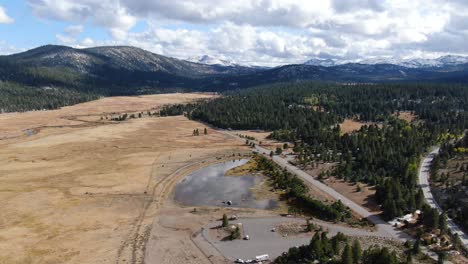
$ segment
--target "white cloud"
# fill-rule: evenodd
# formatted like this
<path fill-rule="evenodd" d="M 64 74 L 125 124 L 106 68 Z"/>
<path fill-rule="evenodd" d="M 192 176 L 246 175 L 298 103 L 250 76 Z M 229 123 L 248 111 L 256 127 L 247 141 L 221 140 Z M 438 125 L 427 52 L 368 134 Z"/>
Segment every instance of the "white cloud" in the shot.
<path fill-rule="evenodd" d="M 68 34 L 69 36 L 74 37 L 75 37 L 83 32 L 84 29 L 82 25 L 73 25 L 71 26 L 67 26 L 69 27 L 65 28 L 64 32 Z"/>
<path fill-rule="evenodd" d="M 468 39 L 468 2 L 464 0 L 447 1 L 443 0 L 323 0 L 319 1 L 299 0 L 244 0 L 230 1 L 208 0 L 159 0 L 155 1 L 145 0 L 27 0 L 34 14 L 41 17 L 73 23 L 90 23 L 107 29 L 111 38 L 106 41 L 87 43 L 102 44 L 118 44 L 133 45 L 166 55 L 183 58 L 206 54 L 222 57 L 241 62 L 265 64 L 296 63 L 317 55 L 335 56 L 348 58 L 385 56 L 406 57 L 416 54 L 424 55 L 452 53 L 468 54 L 468 47 L 465 43 Z M 83 45 L 83 41 L 75 38 L 83 31 L 77 26 L 71 26 L 65 33 L 57 35 L 57 41 L 71 45 Z M 138 21 L 146 22 L 149 27 L 139 33 L 131 31 Z"/>
<path fill-rule="evenodd" d="M 10 18 L 7 14 L 5 10 L 1 5 L 0 8 L 0 24 L 9 24 L 14 22 L 14 21 L 11 17 Z"/>
<path fill-rule="evenodd" d="M 75 44 L 76 40 L 75 38 L 66 35 L 60 34 L 56 34 L 55 36 L 57 40 L 60 44 L 68 45 L 72 45 Z"/>
<path fill-rule="evenodd" d="M 13 45 L 10 44 L 5 41 L 0 40 L 0 55 L 7 55 L 21 52 L 25 50 L 25 49 L 18 48 Z"/>
<path fill-rule="evenodd" d="M 125 37 L 127 31 L 131 29 L 137 22 L 137 18 L 128 13 L 125 6 L 119 4 L 119 1 L 111 0 L 28 0 L 29 5 L 36 16 L 74 23 L 82 23 L 88 21 L 93 24 L 107 28 L 111 32 L 113 37 L 117 38 L 121 38 Z"/>

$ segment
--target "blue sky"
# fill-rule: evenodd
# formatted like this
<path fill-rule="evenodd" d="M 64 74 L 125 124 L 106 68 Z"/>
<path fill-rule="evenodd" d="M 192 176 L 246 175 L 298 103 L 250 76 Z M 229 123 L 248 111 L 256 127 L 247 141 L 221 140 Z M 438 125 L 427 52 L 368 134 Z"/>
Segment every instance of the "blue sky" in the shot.
<path fill-rule="evenodd" d="M 27 49 L 47 44 L 59 44 L 56 38 L 56 34 L 65 30 L 65 28 L 71 25 L 69 22 L 39 17 L 33 15 L 31 10 L 26 1 L 11 1 L 0 0 L 0 6 L 3 6 L 6 10 L 8 16 L 15 20 L 10 24 L 0 24 L 0 36 L 2 36 L 0 40 L 14 46 L 19 49 Z M 86 36 L 98 40 L 104 40 L 109 37 L 109 35 L 104 28 L 98 27 L 85 23 L 84 25 L 86 29 Z M 141 25 L 135 29 L 141 28 Z"/>
<path fill-rule="evenodd" d="M 467 55 L 468 51 L 468 1 L 460 0 L 346 0 L 298 1 L 292 0 L 239 0 L 235 1 L 197 0 L 26 0 L 10 1 L 0 0 L 0 54 L 9 54 L 47 44 L 67 45 L 79 48 L 104 45 L 129 45 L 136 46 L 164 55 L 185 58 L 208 55 L 245 64 L 272 65 L 302 62 L 313 57 L 330 58 L 352 61 L 361 59 L 390 58 L 412 58 L 416 57 L 431 58 L 449 54 Z"/>

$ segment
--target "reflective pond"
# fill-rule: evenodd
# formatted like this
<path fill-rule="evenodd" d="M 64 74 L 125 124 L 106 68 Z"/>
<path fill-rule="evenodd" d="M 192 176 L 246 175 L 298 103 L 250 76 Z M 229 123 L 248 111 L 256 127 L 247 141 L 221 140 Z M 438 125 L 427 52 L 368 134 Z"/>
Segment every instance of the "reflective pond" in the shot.
<path fill-rule="evenodd" d="M 184 205 L 195 206 L 230 206 L 226 204 L 227 200 L 232 202 L 232 207 L 238 207 L 262 209 L 272 209 L 277 206 L 277 202 L 269 199 L 261 200 L 255 200 L 250 189 L 262 181 L 262 177 L 253 175 L 237 176 L 224 176 L 227 171 L 235 167 L 240 166 L 246 163 L 249 159 L 243 159 L 239 160 L 235 160 L 214 164 L 196 171 L 189 175 L 176 186 L 174 196 L 175 200 Z"/>

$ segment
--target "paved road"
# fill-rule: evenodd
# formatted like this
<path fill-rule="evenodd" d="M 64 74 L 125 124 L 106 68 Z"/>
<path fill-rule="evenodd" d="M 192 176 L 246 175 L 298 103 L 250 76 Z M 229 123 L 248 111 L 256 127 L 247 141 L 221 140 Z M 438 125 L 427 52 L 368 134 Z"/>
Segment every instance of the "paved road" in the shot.
<path fill-rule="evenodd" d="M 441 214 L 443 211 L 434 198 L 431 192 L 429 181 L 429 177 L 430 167 L 434 156 L 438 153 L 440 148 L 436 147 L 426 156 L 424 158 L 420 166 L 418 178 L 419 178 L 419 184 L 423 191 L 424 196 L 430 206 L 439 210 Z M 448 218 L 447 224 L 450 231 L 454 234 L 458 234 L 463 244 L 466 249 L 468 248 L 468 235 L 463 232 L 454 222 L 452 219 Z"/>

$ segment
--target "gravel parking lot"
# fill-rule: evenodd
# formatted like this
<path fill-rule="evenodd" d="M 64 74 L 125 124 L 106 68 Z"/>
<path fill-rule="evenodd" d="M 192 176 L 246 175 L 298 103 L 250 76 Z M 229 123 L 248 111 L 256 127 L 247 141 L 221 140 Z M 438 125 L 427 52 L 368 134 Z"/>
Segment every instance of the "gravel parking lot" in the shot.
<path fill-rule="evenodd" d="M 285 252 L 291 247 L 304 245 L 309 243 L 311 238 L 311 234 L 303 234 L 294 236 L 284 237 L 277 232 L 272 232 L 271 229 L 279 224 L 288 222 L 306 223 L 306 219 L 281 217 L 252 218 L 245 218 L 230 222 L 233 223 L 242 223 L 245 235 L 249 235 L 250 240 L 219 241 L 210 237 L 208 230 L 220 224 L 214 223 L 206 227 L 203 231 L 203 236 L 227 258 L 233 260 L 240 258 L 245 260 L 250 259 L 254 259 L 257 255 L 267 254 L 273 259 Z M 339 232 L 352 236 L 367 236 L 382 237 L 382 234 L 378 232 L 373 232 L 331 224 L 320 221 L 313 221 L 314 223 L 322 226 L 324 230 L 328 231 L 330 237 Z"/>

